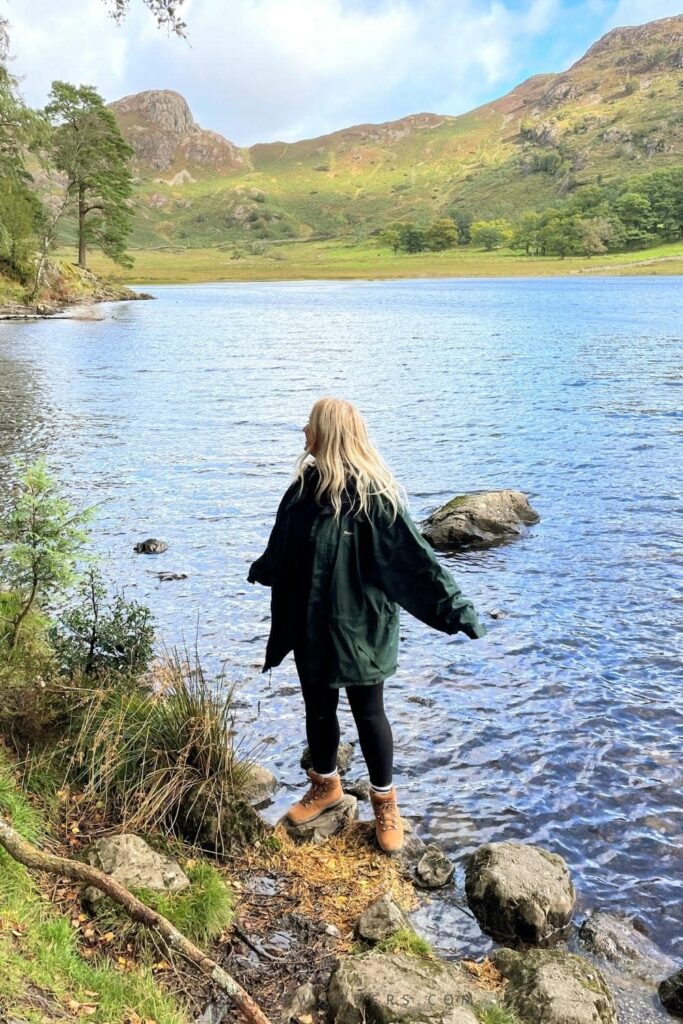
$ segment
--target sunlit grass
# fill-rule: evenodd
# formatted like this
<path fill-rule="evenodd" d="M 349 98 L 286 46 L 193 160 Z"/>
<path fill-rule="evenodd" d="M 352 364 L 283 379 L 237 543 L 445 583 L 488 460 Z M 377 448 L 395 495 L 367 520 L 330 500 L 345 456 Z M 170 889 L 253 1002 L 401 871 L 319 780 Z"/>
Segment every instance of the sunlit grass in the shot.
<path fill-rule="evenodd" d="M 342 279 L 374 279 L 460 277 L 535 277 L 569 275 L 636 274 L 683 274 L 683 243 L 674 243 L 642 250 L 591 257 L 528 257 L 512 250 L 486 251 L 460 248 L 440 253 L 395 254 L 372 243 L 355 244 L 336 241 L 268 243 L 264 255 L 251 255 L 245 250 L 238 260 L 232 257 L 233 247 L 186 249 L 171 246 L 158 249 L 132 250 L 136 265 L 129 270 L 122 270 L 98 253 L 92 253 L 91 266 L 96 272 L 110 275 L 117 280 L 140 285 L 232 281 Z"/>

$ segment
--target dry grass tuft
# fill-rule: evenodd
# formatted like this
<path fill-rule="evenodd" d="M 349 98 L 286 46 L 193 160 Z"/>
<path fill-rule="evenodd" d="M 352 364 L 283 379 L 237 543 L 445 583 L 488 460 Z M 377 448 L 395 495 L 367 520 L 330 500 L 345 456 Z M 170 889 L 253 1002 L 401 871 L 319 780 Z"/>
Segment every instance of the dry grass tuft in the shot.
<path fill-rule="evenodd" d="M 481 962 L 466 960 L 461 961 L 462 966 L 475 977 L 481 986 L 486 989 L 493 992 L 502 992 L 505 986 L 505 981 L 502 975 L 491 961 L 487 957 Z"/>
<path fill-rule="evenodd" d="M 353 925 L 362 912 L 383 893 L 390 893 L 405 912 L 415 909 L 419 904 L 412 884 L 404 878 L 396 861 L 377 850 L 373 843 L 374 823 L 353 822 L 340 833 L 320 844 L 310 843 L 296 844 L 281 825 L 276 826 L 273 835 L 278 841 L 280 849 L 273 849 L 274 843 L 261 844 L 248 850 L 230 864 L 231 877 L 256 875 L 261 872 L 282 877 L 288 892 L 298 901 L 291 909 L 310 917 L 321 919 L 339 929 L 342 936 L 340 947 L 350 948 L 353 936 Z"/>

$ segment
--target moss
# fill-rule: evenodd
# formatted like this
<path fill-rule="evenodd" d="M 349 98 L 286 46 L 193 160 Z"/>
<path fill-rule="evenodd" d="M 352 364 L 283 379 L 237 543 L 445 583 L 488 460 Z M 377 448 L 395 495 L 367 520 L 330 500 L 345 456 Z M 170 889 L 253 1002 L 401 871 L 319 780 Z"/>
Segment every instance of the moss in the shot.
<path fill-rule="evenodd" d="M 398 952 L 417 957 L 434 957 L 433 950 L 429 943 L 410 928 L 401 928 L 388 938 L 377 943 L 375 949 L 379 952 L 394 953 Z"/>

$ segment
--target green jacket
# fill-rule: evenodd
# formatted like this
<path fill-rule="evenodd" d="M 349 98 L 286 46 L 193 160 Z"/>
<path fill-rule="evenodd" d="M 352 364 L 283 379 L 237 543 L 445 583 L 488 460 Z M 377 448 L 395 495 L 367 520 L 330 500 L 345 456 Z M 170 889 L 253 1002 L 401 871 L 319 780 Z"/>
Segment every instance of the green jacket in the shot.
<path fill-rule="evenodd" d="M 326 671 L 328 685 L 340 687 L 348 683 L 375 683 L 394 674 L 397 668 L 400 606 L 431 627 L 451 635 L 461 631 L 474 640 L 487 634 L 470 601 L 463 596 L 451 574 L 441 565 L 427 541 L 422 537 L 407 511 L 399 512 L 392 525 L 390 509 L 378 499 L 372 499 L 369 515 L 345 514 L 336 522 L 331 505 L 323 506 L 312 527 L 314 550 L 306 634 L 312 660 L 321 649 L 331 652 L 332 676 Z M 271 626 L 262 673 L 279 664 L 293 648 L 287 610 L 291 581 L 286 578 L 284 552 L 287 543 L 288 511 L 297 501 L 298 481 L 294 481 L 283 495 L 265 552 L 251 564 L 247 580 L 271 587 Z"/>

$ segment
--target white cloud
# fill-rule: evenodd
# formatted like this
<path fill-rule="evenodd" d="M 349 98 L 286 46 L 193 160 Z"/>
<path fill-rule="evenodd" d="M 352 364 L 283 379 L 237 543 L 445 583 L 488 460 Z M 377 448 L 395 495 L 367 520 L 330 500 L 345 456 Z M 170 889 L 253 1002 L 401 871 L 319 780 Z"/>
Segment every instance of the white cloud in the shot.
<path fill-rule="evenodd" d="M 95 84 L 107 99 L 148 88 L 174 88 L 185 95 L 197 120 L 241 144 L 279 138 L 287 140 L 316 135 L 360 122 L 389 120 L 413 112 L 460 113 L 495 96 L 533 71 L 559 69 L 556 62 L 582 46 L 582 17 L 601 32 L 615 24 L 633 23 L 675 12 L 676 0 L 584 0 L 578 5 L 567 0 L 229 0 L 186 0 L 181 11 L 189 26 L 189 43 L 159 30 L 140 0 L 134 0 L 124 25 L 118 29 L 99 0 L 0 0 L 0 10 L 10 18 L 16 72 L 24 74 L 23 91 L 30 103 L 43 104 L 52 78 Z M 540 40 L 554 47 L 546 52 L 550 66 L 540 68 Z"/>

